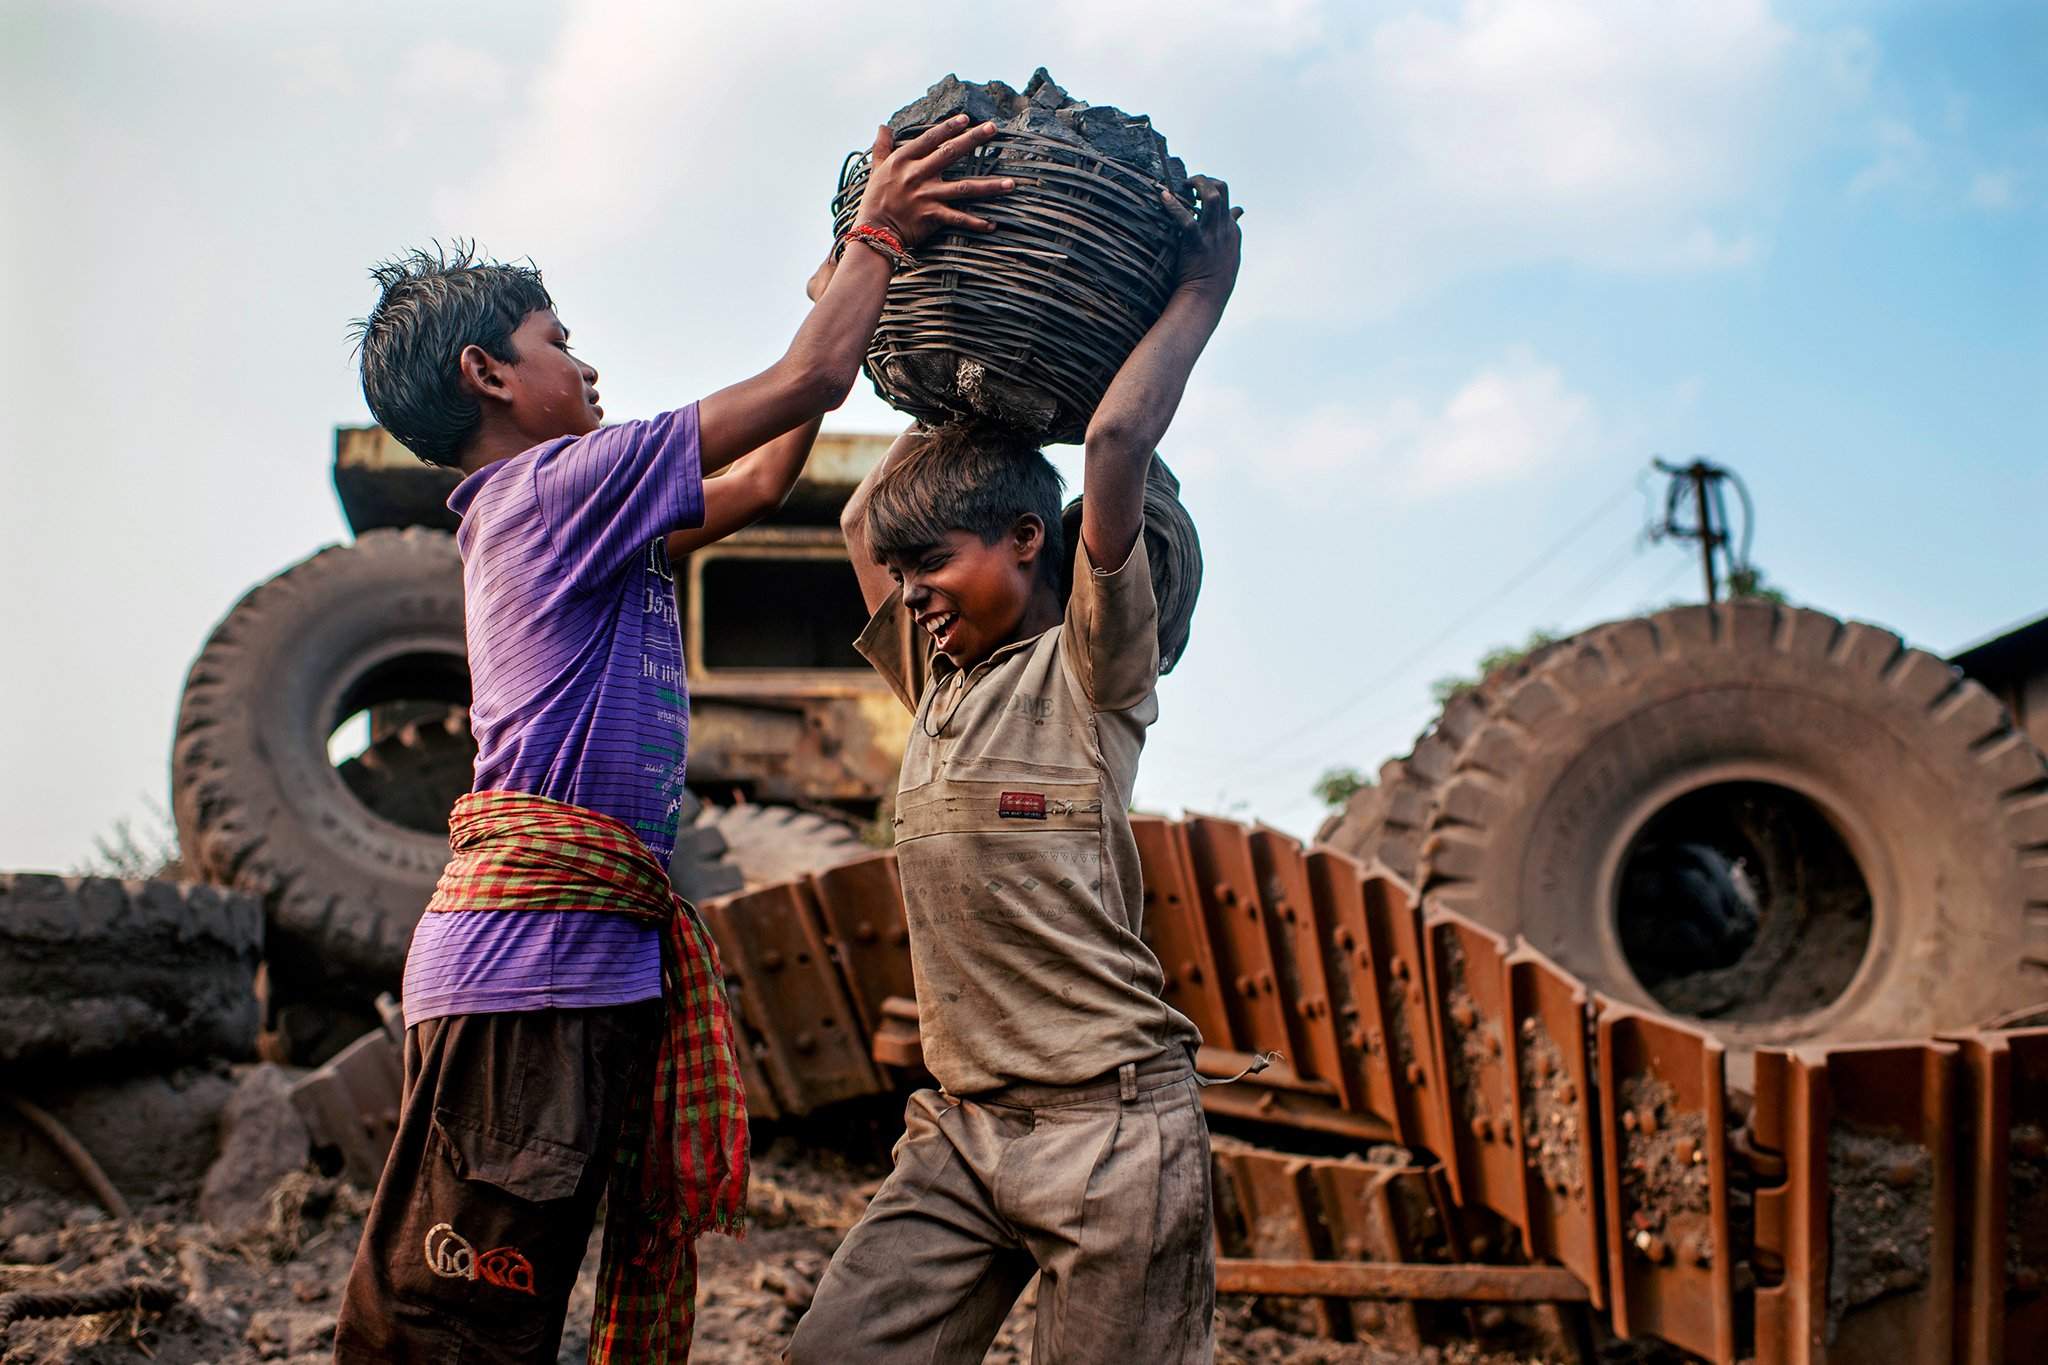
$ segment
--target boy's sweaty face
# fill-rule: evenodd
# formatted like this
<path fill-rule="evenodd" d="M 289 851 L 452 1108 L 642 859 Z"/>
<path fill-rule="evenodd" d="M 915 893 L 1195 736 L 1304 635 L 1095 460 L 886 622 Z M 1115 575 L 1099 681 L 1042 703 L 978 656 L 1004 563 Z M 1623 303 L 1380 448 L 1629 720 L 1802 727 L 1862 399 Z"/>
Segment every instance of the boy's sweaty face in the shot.
<path fill-rule="evenodd" d="M 1038 580 L 1037 557 L 1043 545 L 1043 532 L 1035 517 L 1028 517 L 991 545 L 969 530 L 951 530 L 944 540 L 915 554 L 887 561 L 893 577 L 902 587 L 905 606 L 913 615 L 917 627 L 931 636 L 939 652 L 957 667 L 969 668 L 985 659 L 997 649 L 1019 637 Z"/>
<path fill-rule="evenodd" d="M 568 435 L 581 435 L 597 429 L 604 417 L 596 387 L 598 371 L 569 353 L 569 333 L 551 308 L 529 313 L 511 335 L 512 348 L 518 360 L 504 371 L 514 421 L 522 433 L 536 443 Z"/>

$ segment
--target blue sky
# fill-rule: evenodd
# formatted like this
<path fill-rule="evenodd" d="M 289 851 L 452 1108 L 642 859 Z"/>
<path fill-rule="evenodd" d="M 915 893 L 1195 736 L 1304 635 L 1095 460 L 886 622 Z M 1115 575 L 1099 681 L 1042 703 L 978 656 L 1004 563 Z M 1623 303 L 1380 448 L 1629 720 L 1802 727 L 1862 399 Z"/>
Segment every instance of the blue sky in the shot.
<path fill-rule="evenodd" d="M 1206 539 L 1208 576 L 1189 656 L 1169 681 L 1138 795 L 1151 808 L 1224 811 L 1312 830 L 1316 774 L 1401 753 L 1432 714 L 1427 684 L 1533 627 L 1575 628 L 1698 593 L 1696 570 L 1679 547 L 1642 544 L 1649 457 L 1706 454 L 1739 469 L 1757 499 L 1756 561 L 1801 602 L 1885 624 L 1943 653 L 2048 609 L 2041 528 L 2048 487 L 2048 8 L 2024 4 L 1535 3 L 1397 4 L 1048 0 L 1029 19 L 972 6 L 679 6 L 646 0 L 457 6 L 21 0 L 0 11 L 0 377 L 11 422 L 0 449 L 0 867 L 73 867 L 113 822 L 161 799 L 183 670 L 215 622 L 247 587 L 345 533 L 327 479 L 332 425 L 365 421 L 344 330 L 370 303 L 366 265 L 408 244 L 461 233 L 541 264 L 615 415 L 651 414 L 770 363 L 798 321 L 840 156 L 942 72 L 1020 82 L 1043 63 L 1079 97 L 1149 113 L 1189 165 L 1227 177 L 1247 212 L 1240 292 L 1165 445 Z M 894 416 L 863 387 L 833 424 L 882 431 Z"/>

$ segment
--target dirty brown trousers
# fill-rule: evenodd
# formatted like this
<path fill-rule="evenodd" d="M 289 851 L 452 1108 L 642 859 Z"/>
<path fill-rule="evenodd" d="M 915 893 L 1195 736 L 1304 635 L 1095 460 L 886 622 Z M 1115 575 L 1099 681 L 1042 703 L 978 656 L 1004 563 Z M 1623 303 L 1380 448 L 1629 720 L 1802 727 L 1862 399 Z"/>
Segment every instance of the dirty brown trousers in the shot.
<path fill-rule="evenodd" d="M 868 1365 L 872 1362 L 979 1365 L 1010 1308 L 1034 1273 L 1041 1275 L 1032 1360 L 1040 1365 L 1180 1365 L 1213 1357 L 1214 1260 L 1209 1136 L 1188 1061 L 1175 1058 L 1126 1067 L 1096 1083 L 1070 1087 L 1017 1085 L 964 1100 L 926 1089 L 911 1096 L 892 1172 L 833 1259 L 788 1349 L 791 1365 Z"/>

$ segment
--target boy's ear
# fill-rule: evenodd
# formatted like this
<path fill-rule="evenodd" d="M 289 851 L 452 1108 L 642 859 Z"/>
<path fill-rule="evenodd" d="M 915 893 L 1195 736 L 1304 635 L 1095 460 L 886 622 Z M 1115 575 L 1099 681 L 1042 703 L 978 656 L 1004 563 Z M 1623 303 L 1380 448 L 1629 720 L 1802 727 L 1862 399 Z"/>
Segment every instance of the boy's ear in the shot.
<path fill-rule="evenodd" d="M 505 400 L 509 398 L 508 383 L 511 366 L 493 356 L 482 346 L 473 343 L 464 347 L 458 357 L 458 368 L 463 388 L 474 397 L 480 400 L 488 399 Z"/>
<path fill-rule="evenodd" d="M 1041 519 L 1034 514 L 1027 513 L 1019 517 L 1011 529 L 1010 535 L 1013 549 L 1017 555 L 1020 566 L 1028 567 L 1035 563 L 1043 551 L 1045 544 L 1045 526 Z"/>

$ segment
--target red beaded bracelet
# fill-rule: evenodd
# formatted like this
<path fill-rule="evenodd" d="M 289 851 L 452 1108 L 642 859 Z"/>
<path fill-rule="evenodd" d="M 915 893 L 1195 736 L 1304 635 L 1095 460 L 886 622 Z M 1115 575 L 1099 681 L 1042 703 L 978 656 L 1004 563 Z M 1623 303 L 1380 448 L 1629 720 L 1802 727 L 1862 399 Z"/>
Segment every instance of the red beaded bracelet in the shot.
<path fill-rule="evenodd" d="M 917 262 L 891 230 L 878 224 L 862 223 L 851 228 L 835 245 L 834 260 L 841 259 L 849 242 L 859 241 L 873 249 L 890 261 L 893 270 L 898 271 L 915 267 Z"/>

